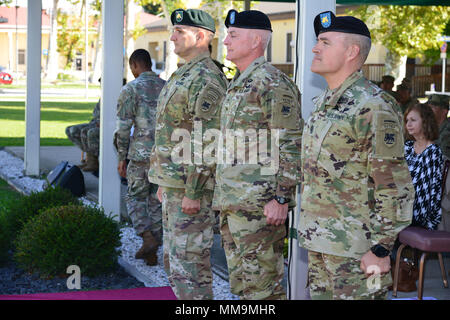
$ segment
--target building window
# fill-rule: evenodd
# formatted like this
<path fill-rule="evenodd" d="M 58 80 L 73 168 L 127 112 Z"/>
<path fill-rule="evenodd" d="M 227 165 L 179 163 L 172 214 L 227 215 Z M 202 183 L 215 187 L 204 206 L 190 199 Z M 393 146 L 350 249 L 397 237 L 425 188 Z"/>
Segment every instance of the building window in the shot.
<path fill-rule="evenodd" d="M 25 49 L 19 49 L 18 52 L 18 64 L 21 65 L 25 65 Z"/>
<path fill-rule="evenodd" d="M 272 39 L 270 39 L 270 40 L 267 47 L 266 51 L 267 57 L 267 61 L 270 62 L 272 61 Z"/>
<path fill-rule="evenodd" d="M 292 39 L 292 33 L 287 33 L 286 36 L 286 62 L 292 62 L 292 49 L 291 45 Z"/>

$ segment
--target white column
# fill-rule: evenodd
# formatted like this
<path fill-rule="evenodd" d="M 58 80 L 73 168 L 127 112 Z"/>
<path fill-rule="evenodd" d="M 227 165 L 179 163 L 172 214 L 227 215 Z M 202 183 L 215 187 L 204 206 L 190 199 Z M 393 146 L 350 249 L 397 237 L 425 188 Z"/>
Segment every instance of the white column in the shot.
<path fill-rule="evenodd" d="M 113 134 L 115 129 L 116 117 L 116 107 L 119 94 L 122 86 L 123 70 L 123 52 L 124 48 L 123 37 L 124 28 L 123 21 L 123 1 L 107 0 L 102 3 L 103 30 L 102 51 L 103 61 L 101 83 L 102 83 L 101 104 L 100 131 L 100 153 L 99 162 L 100 166 L 99 175 L 99 203 L 104 209 L 106 214 L 113 213 L 118 221 L 120 218 L 120 179 L 117 170 L 118 161 L 116 152 L 113 145 Z"/>
<path fill-rule="evenodd" d="M 41 80 L 40 76 L 41 72 L 41 24 L 42 4 L 41 0 L 28 0 L 28 5 L 27 14 L 28 18 L 27 31 L 27 79 L 26 92 L 25 125 L 26 126 L 25 135 L 24 167 L 26 175 L 39 176 L 39 170 L 40 133 L 40 92 Z"/>
<path fill-rule="evenodd" d="M 336 11 L 336 0 L 330 0 L 312 1 L 308 0 L 297 0 L 297 16 L 296 20 L 297 24 L 297 44 L 298 65 L 296 77 L 296 82 L 302 94 L 302 116 L 306 121 L 312 111 L 313 107 L 311 99 L 319 94 L 327 85 L 325 80 L 320 76 L 311 72 L 310 68 L 313 57 L 312 49 L 316 42 L 316 36 L 314 32 L 313 22 L 316 15 L 324 11 Z M 294 238 L 290 238 L 290 272 L 288 281 L 290 297 L 289 298 L 293 300 L 301 300 L 310 299 L 309 291 L 306 287 L 307 281 L 307 250 L 298 246 L 298 241 Z M 299 213 L 301 206 L 301 200 L 299 192 L 297 192 L 297 204 L 296 211 L 291 220 L 291 226 L 297 230 Z"/>

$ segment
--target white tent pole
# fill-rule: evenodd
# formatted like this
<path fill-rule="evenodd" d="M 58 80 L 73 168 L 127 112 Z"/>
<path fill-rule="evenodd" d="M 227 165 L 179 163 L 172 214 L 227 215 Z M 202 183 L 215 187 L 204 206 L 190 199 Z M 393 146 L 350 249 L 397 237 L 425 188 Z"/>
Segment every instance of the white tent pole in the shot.
<path fill-rule="evenodd" d="M 123 40 L 124 24 L 124 12 L 123 1 L 104 0 L 102 4 L 103 29 L 102 52 L 103 61 L 101 82 L 102 86 L 101 99 L 100 132 L 100 153 L 99 162 L 100 166 L 99 175 L 99 203 L 104 209 L 106 214 L 113 213 L 118 221 L 120 218 L 120 202 L 121 198 L 120 187 L 120 179 L 117 170 L 117 155 L 113 146 L 113 134 L 115 129 L 116 117 L 116 107 L 123 80 L 123 58 L 124 44 Z"/>
<path fill-rule="evenodd" d="M 296 63 L 297 67 L 296 82 L 302 94 L 302 116 L 306 121 L 313 109 L 313 105 L 311 99 L 319 94 L 327 85 L 324 79 L 320 76 L 311 72 L 310 68 L 313 57 L 312 49 L 316 42 L 316 37 L 314 32 L 313 23 L 315 16 L 321 12 L 330 10 L 336 13 L 336 0 L 330 0 L 313 1 L 305 0 L 300 0 L 296 2 L 297 4 L 296 16 L 297 34 L 296 53 L 298 57 Z M 288 298 L 292 300 L 303 300 L 310 299 L 309 291 L 306 287 L 307 281 L 307 250 L 298 246 L 298 242 L 296 238 L 290 236 L 296 233 L 301 205 L 301 201 L 299 192 L 297 192 L 297 206 L 294 214 L 290 216 L 291 230 L 289 240 L 289 259 Z"/>
<path fill-rule="evenodd" d="M 25 119 L 25 124 L 26 128 L 25 133 L 24 164 L 24 170 L 26 175 L 35 176 L 39 176 L 40 161 L 40 114 L 41 60 L 41 31 L 42 9 L 42 1 L 28 0 L 27 15 L 27 60 L 26 59 L 27 71 L 26 98 Z"/>

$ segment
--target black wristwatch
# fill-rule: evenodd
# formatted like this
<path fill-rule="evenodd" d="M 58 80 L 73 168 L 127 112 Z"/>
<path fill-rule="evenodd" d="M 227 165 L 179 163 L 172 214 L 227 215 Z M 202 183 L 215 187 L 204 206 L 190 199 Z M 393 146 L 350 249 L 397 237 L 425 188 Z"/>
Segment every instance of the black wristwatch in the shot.
<path fill-rule="evenodd" d="M 390 253 L 390 251 L 385 248 L 381 245 L 378 244 L 371 247 L 371 252 L 375 255 L 380 258 L 383 258 L 389 255 Z"/>
<path fill-rule="evenodd" d="M 288 198 L 283 197 L 279 196 L 275 196 L 274 198 L 278 203 L 283 205 L 290 202 L 290 199 Z"/>

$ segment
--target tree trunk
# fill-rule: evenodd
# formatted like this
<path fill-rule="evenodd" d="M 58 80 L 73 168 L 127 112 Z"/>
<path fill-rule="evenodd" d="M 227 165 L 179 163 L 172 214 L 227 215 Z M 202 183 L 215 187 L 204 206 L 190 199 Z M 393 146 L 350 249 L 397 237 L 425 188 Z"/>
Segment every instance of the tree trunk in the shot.
<path fill-rule="evenodd" d="M 58 69 L 59 55 L 57 51 L 57 32 L 58 34 L 57 25 L 57 12 L 58 4 L 59 0 L 53 0 L 53 6 L 51 20 L 50 40 L 49 43 L 47 61 L 46 67 L 47 71 L 46 75 L 46 79 L 50 81 L 56 81 L 58 73 Z"/>
<path fill-rule="evenodd" d="M 401 56 L 393 52 L 389 51 L 388 52 L 385 61 L 385 74 L 388 75 L 392 75 L 395 79 L 395 87 L 401 83 L 406 74 L 406 66 L 407 56 Z"/>

